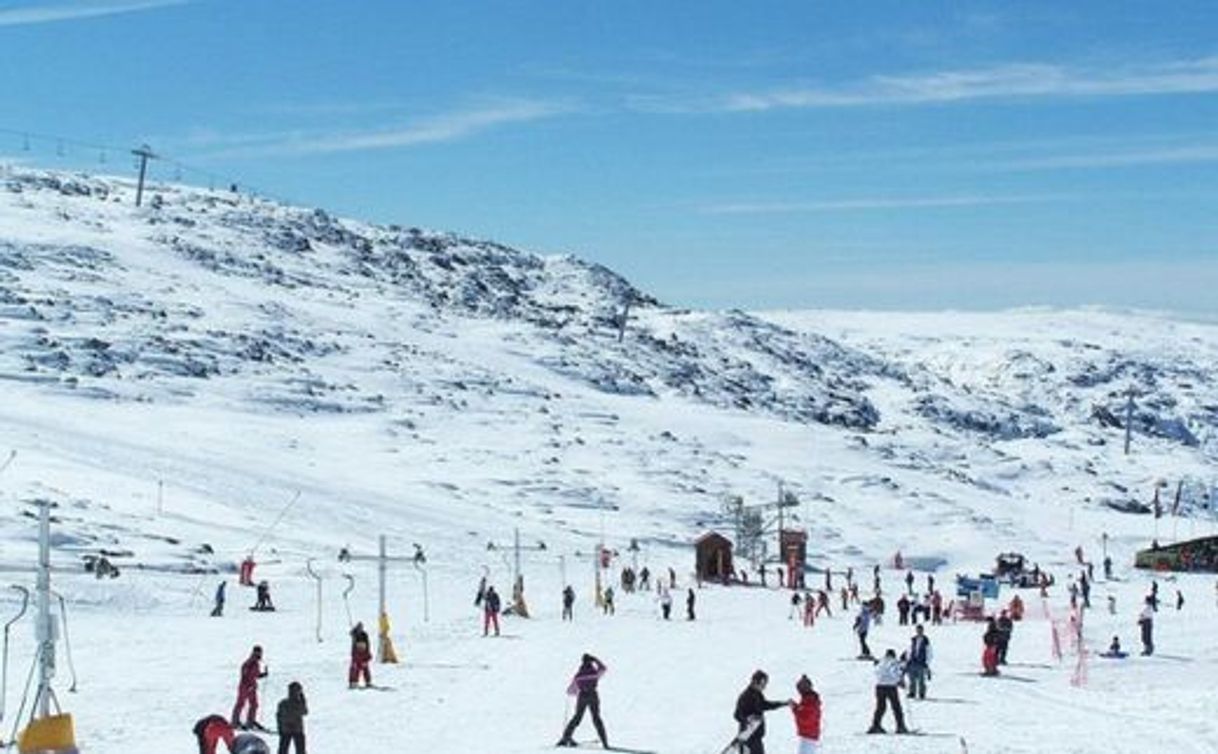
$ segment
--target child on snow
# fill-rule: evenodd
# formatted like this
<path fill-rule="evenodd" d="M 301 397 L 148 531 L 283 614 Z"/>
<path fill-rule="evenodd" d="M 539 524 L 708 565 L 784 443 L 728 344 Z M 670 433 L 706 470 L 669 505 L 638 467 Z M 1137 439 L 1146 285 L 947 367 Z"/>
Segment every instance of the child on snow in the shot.
<path fill-rule="evenodd" d="M 356 688 L 361 677 L 366 687 L 371 687 L 370 668 L 370 663 L 372 656 L 369 637 L 361 621 L 352 628 L 350 634 L 352 642 L 349 669 L 349 688 Z"/>

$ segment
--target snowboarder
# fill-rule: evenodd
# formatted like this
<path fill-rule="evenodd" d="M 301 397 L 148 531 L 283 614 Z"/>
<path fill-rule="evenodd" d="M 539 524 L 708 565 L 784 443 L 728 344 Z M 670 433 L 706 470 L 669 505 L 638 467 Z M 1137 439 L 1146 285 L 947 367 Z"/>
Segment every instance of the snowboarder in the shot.
<path fill-rule="evenodd" d="M 869 631 L 872 619 L 870 605 L 864 604 L 861 609 L 854 622 L 853 628 L 859 640 L 860 650 L 859 659 L 870 659 L 872 655 L 866 641 L 867 635 Z"/>
<path fill-rule="evenodd" d="M 279 702 L 276 717 L 279 740 L 278 754 L 287 754 L 290 743 L 294 748 L 295 754 L 306 754 L 304 723 L 304 718 L 308 713 L 307 703 L 302 686 L 299 682 L 293 681 L 288 685 L 288 695 Z"/>
<path fill-rule="evenodd" d="M 996 624 L 997 629 L 999 633 L 997 647 L 997 662 L 1002 665 L 1007 665 L 1007 654 L 1013 630 L 1013 623 L 1007 610 L 1002 610 Z"/>
<path fill-rule="evenodd" d="M 357 622 L 350 632 L 351 646 L 348 680 L 350 689 L 356 688 L 362 676 L 365 687 L 371 687 L 370 664 L 372 657 L 370 641 L 369 637 L 361 622 Z"/>
<path fill-rule="evenodd" d="M 749 686 L 739 695 L 733 717 L 737 721 L 739 731 L 744 731 L 752 726 L 756 726 L 751 735 L 740 742 L 741 749 L 749 754 L 764 754 L 764 737 L 765 733 L 764 712 L 790 705 L 792 701 L 770 701 L 764 698 L 764 690 L 768 682 L 768 674 L 761 670 L 757 670 L 752 675 Z"/>
<path fill-rule="evenodd" d="M 1154 612 L 1152 598 L 1147 596 L 1145 605 L 1139 616 L 1138 621 L 1143 647 L 1142 656 L 1148 656 L 1152 655 L 1154 650 L 1153 637 L 1153 620 Z"/>
<path fill-rule="evenodd" d="M 925 636 L 923 625 L 918 625 L 915 629 L 915 634 L 911 639 L 911 643 L 906 658 L 906 671 L 909 678 L 908 697 L 923 700 L 926 695 L 926 682 L 931 676 L 930 664 L 933 654 L 929 638 Z"/>
<path fill-rule="evenodd" d="M 696 597 L 693 588 L 689 588 L 687 594 L 686 602 L 687 614 L 687 621 L 693 621 L 696 619 L 695 612 Z"/>
<path fill-rule="evenodd" d="M 605 729 L 600 713 L 599 697 L 597 689 L 598 682 L 607 671 L 607 667 L 598 659 L 590 654 L 583 654 L 580 664 L 567 690 L 567 694 L 577 696 L 575 714 L 567 724 L 557 745 L 565 747 L 573 747 L 577 745 L 572 736 L 582 719 L 585 711 L 590 712 L 595 729 L 604 748 L 610 749 Z"/>
<path fill-rule="evenodd" d="M 820 699 L 807 675 L 803 675 L 797 682 L 796 689 L 799 695 L 799 701 L 790 703 L 795 721 L 799 746 L 796 754 L 818 754 L 822 712 Z"/>
<path fill-rule="evenodd" d="M 501 605 L 500 599 L 493 586 L 488 586 L 484 594 L 483 601 L 484 623 L 484 637 L 488 635 L 491 627 L 493 624 L 495 637 L 500 635 L 499 616 Z"/>
<path fill-rule="evenodd" d="M 1127 653 L 1123 651 L 1120 644 L 1119 637 L 1114 636 L 1108 650 L 1100 654 L 1101 657 L 1113 659 L 1123 659 L 1127 657 Z"/>
<path fill-rule="evenodd" d="M 230 719 L 233 728 L 240 728 L 265 730 L 262 726 L 256 722 L 256 718 L 259 705 L 258 696 L 258 680 L 267 676 L 268 672 L 262 665 L 263 650 L 261 646 L 255 645 L 252 649 L 251 654 L 241 665 L 237 699 Z M 240 722 L 241 712 L 248 705 L 246 723 L 243 727 Z"/>
<path fill-rule="evenodd" d="M 214 606 L 212 612 L 210 613 L 211 617 L 222 617 L 225 602 L 226 582 L 221 580 L 216 590 L 214 598 Z"/>
<path fill-rule="evenodd" d="M 257 584 L 256 593 L 256 604 L 249 609 L 256 611 L 276 611 L 271 599 L 269 588 L 269 584 L 266 580 L 262 580 Z"/>
<path fill-rule="evenodd" d="M 983 642 L 984 648 L 982 657 L 983 675 L 999 675 L 998 646 L 1000 639 L 1000 631 L 997 626 L 997 620 L 992 616 L 987 619 L 987 627 L 983 635 Z"/>
<path fill-rule="evenodd" d="M 564 587 L 562 594 L 562 620 L 567 621 L 573 621 L 573 606 L 575 599 L 575 590 L 569 585 Z"/>
<path fill-rule="evenodd" d="M 881 734 L 886 732 L 882 726 L 882 721 L 888 707 L 891 706 L 897 725 L 896 730 L 898 734 L 908 734 L 897 688 L 901 685 L 904 670 L 893 649 L 888 649 L 882 659 L 877 662 L 875 670 L 876 680 L 875 693 L 876 703 L 871 726 L 866 732 L 870 734 Z"/>
<path fill-rule="evenodd" d="M 231 752 L 233 748 L 234 733 L 232 725 L 222 715 L 210 715 L 197 721 L 192 729 L 199 746 L 199 754 L 216 754 L 219 742 L 223 741 Z"/>

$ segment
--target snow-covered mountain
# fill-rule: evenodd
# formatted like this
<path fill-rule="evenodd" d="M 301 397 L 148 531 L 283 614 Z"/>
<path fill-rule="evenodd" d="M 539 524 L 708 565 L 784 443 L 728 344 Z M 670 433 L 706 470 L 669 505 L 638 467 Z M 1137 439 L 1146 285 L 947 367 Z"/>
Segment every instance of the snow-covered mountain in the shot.
<path fill-rule="evenodd" d="M 518 528 L 527 542 L 546 541 L 546 566 L 572 567 L 601 535 L 621 550 L 637 539 L 647 560 L 688 569 L 690 538 L 708 528 L 730 529 L 724 499 L 771 502 L 780 485 L 803 501 L 793 518 L 810 531 L 812 564 L 865 568 L 899 550 L 968 571 L 987 566 L 999 550 L 1022 549 L 1044 564 L 1062 566 L 1076 543 L 1097 550 L 1101 531 L 1124 563 L 1153 536 L 1148 504 L 1156 487 L 1170 506 L 1179 481 L 1184 529 L 1205 531 L 1218 447 L 1218 326 L 1144 313 L 1030 310 L 996 313 L 703 312 L 670 307 L 606 268 L 569 256 L 547 257 L 446 233 L 372 225 L 227 192 L 157 185 L 137 210 L 132 183 L 122 179 L 20 170 L 0 182 L 0 435 L 19 455 L 1 477 L 7 514 L 0 521 L 0 562 L 27 563 L 33 547 L 28 502 L 39 497 L 57 502 L 57 556 L 71 559 L 105 552 L 127 573 L 223 572 L 256 541 L 275 553 L 282 578 L 300 578 L 307 557 L 330 563 L 341 545 L 370 552 L 378 533 L 425 546 L 437 576 L 447 576 L 461 606 L 467 580 L 505 567 L 498 549 Z M 81 581 L 68 591 L 106 617 L 130 608 L 186 612 L 199 593 L 192 578 L 188 588 L 133 580 L 120 587 Z M 1127 396 L 1134 393 L 1132 454 L 1123 454 Z M 412 616 L 405 625 L 419 641 L 442 638 Z M 131 729 L 118 726 L 100 738 L 117 746 Z"/>

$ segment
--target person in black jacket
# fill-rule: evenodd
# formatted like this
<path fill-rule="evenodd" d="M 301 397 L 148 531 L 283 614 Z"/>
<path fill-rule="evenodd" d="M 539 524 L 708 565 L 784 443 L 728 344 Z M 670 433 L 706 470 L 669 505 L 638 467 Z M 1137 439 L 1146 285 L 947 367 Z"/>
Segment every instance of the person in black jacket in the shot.
<path fill-rule="evenodd" d="M 288 685 L 288 696 L 279 702 L 276 715 L 279 741 L 278 754 L 287 754 L 290 744 L 294 745 L 295 754 L 306 754 L 304 726 L 303 718 L 308 715 L 308 709 L 302 686 L 299 682 L 294 681 Z"/>
<path fill-rule="evenodd" d="M 757 726 L 750 736 L 740 743 L 742 750 L 752 754 L 764 754 L 763 738 L 765 733 L 764 712 L 791 705 L 791 700 L 781 701 L 772 701 L 766 700 L 763 693 L 768 681 L 768 676 L 764 671 L 758 670 L 752 675 L 750 684 L 738 698 L 733 718 L 738 722 L 739 729 L 742 733 L 756 721 Z"/>

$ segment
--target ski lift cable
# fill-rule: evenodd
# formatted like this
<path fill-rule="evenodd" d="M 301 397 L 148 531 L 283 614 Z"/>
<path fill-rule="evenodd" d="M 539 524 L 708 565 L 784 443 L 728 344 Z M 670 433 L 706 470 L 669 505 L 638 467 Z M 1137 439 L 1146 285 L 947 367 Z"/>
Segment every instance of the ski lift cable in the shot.
<path fill-rule="evenodd" d="M 14 724 L 10 736 L 10 741 L 15 741 L 17 733 L 29 699 L 30 688 L 42 654 L 42 647 L 39 646 L 34 655 L 24 688 L 20 705 L 14 719 Z M 36 708 L 36 699 L 34 706 Z"/>
<path fill-rule="evenodd" d="M 249 554 L 254 555 L 265 540 L 274 530 L 279 524 L 287 513 L 297 502 L 301 497 L 301 491 L 297 490 L 291 500 L 281 511 L 269 527 L 261 534 L 256 542 L 249 550 Z"/>

